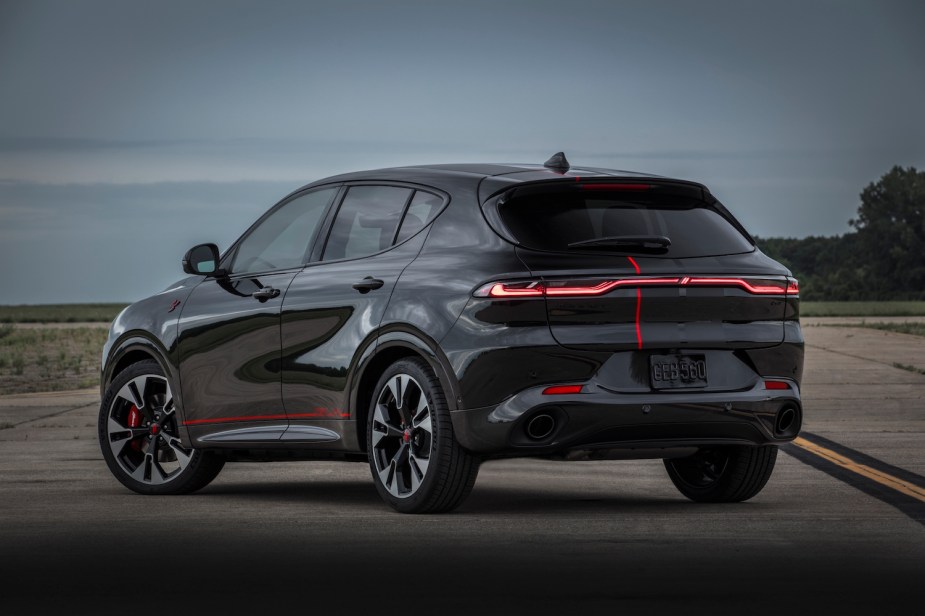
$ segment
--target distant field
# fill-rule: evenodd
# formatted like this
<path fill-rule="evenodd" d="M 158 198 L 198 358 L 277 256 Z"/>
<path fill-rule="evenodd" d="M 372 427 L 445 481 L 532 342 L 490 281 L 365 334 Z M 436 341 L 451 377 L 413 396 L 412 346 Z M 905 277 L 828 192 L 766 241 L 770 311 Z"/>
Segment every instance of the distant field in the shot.
<path fill-rule="evenodd" d="M 925 316 L 925 301 L 888 301 L 884 302 L 800 302 L 800 315 L 808 317 L 843 316 L 871 317 L 882 316 Z"/>
<path fill-rule="evenodd" d="M 76 389 L 97 386 L 99 382 L 99 367 L 102 348 L 108 334 L 105 328 L 92 327 L 19 329 L 9 324 L 0 324 L 0 395 L 5 394 Z"/>
<path fill-rule="evenodd" d="M 101 303 L 99 304 L 60 304 L 0 306 L 0 323 L 62 323 L 85 322 L 111 322 L 127 304 L 119 304 Z"/>
<path fill-rule="evenodd" d="M 826 325 L 837 327 L 861 327 L 880 330 L 913 335 L 925 336 L 925 323 L 919 322 L 872 322 L 862 321 L 858 323 L 841 323 Z"/>

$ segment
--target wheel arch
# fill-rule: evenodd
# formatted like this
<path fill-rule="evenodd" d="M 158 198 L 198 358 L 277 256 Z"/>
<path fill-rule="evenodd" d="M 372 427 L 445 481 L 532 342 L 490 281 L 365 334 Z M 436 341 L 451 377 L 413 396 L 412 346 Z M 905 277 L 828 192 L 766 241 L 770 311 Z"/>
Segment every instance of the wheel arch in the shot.
<path fill-rule="evenodd" d="M 116 376 L 132 365 L 141 361 L 150 360 L 156 361 L 162 369 L 170 384 L 176 409 L 181 421 L 180 433 L 181 441 L 188 446 L 190 441 L 186 428 L 182 426 L 182 420 L 184 416 L 179 376 L 176 366 L 170 359 L 170 352 L 155 338 L 146 332 L 137 330 L 124 333 L 112 346 L 106 358 L 100 380 L 101 398 L 105 398 L 105 392 Z"/>
<path fill-rule="evenodd" d="M 370 402 L 377 382 L 386 369 L 395 362 L 408 357 L 417 357 L 427 362 L 434 371 L 444 390 L 450 410 L 456 410 L 459 385 L 446 357 L 435 340 L 425 334 L 407 326 L 398 326 L 381 331 L 373 344 L 369 345 L 362 354 L 353 380 L 349 388 L 349 408 L 355 421 L 357 441 L 364 452 L 366 448 L 366 426 Z"/>

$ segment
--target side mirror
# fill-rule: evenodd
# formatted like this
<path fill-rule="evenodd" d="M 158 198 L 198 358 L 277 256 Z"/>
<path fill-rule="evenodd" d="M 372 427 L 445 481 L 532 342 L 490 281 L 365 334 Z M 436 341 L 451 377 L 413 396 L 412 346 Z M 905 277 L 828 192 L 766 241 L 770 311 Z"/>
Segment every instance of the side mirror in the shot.
<path fill-rule="evenodd" d="M 183 271 L 188 274 L 213 276 L 220 275 L 221 271 L 218 268 L 220 258 L 217 246 L 211 243 L 196 245 L 188 251 L 184 257 L 182 263 Z"/>

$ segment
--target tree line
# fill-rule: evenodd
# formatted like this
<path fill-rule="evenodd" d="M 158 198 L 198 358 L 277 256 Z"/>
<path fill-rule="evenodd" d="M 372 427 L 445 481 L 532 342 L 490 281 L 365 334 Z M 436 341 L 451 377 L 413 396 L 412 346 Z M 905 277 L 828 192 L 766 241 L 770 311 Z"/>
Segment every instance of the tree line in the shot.
<path fill-rule="evenodd" d="M 877 181 L 869 184 L 860 194 L 861 203 L 856 217 L 848 222 L 854 230 L 846 234 L 828 237 L 814 236 L 799 239 L 789 238 L 755 238 L 760 249 L 789 268 L 800 281 L 802 300 L 814 301 L 925 300 L 925 172 L 896 166 Z"/>

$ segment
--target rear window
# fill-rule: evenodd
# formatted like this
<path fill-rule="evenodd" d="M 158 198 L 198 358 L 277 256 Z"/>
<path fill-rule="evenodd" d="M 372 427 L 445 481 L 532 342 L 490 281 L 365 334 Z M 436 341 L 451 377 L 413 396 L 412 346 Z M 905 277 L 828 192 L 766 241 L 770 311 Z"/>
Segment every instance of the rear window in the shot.
<path fill-rule="evenodd" d="M 753 244 L 728 219 L 699 199 L 658 187 L 629 190 L 603 190 L 574 185 L 564 190 L 519 190 L 498 204 L 498 214 L 514 239 L 524 247 L 541 250 L 579 252 L 596 251 L 653 255 L 677 258 L 700 257 L 750 252 Z"/>

